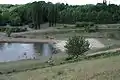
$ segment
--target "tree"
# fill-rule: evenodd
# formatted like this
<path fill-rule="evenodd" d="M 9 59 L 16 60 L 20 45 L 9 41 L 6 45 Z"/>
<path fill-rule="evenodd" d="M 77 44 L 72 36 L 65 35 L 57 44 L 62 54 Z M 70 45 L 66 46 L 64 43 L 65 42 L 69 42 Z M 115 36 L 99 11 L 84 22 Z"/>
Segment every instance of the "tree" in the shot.
<path fill-rule="evenodd" d="M 95 22 L 97 24 L 101 24 L 116 23 L 120 22 L 120 6 L 114 4 L 110 4 L 108 5 L 104 3 L 99 3 L 96 5 L 91 5 L 93 4 L 87 5 L 70 5 L 62 3 L 58 3 L 54 4 L 50 2 L 46 3 L 45 1 L 39 1 L 37 2 L 30 3 L 23 5 L 16 5 L 0 4 L 0 25 L 5 25 L 9 22 L 11 23 L 9 24 L 17 23 L 14 25 L 24 25 L 31 24 L 35 25 L 33 27 L 37 29 L 40 29 L 40 24 L 48 22 L 50 26 L 55 26 L 57 22 L 58 23 L 69 24 L 73 24 L 77 22 Z"/>
<path fill-rule="evenodd" d="M 1 16 L 2 11 L 0 9 L 0 26 L 2 23 L 1 24 L 2 21 L 2 14 Z"/>
<path fill-rule="evenodd" d="M 34 2 L 32 5 L 32 20 L 34 24 L 35 28 L 36 29 L 40 29 L 40 25 L 42 21 L 42 13 L 43 15 L 42 10 L 42 4 L 41 6 L 40 2 Z"/>
<path fill-rule="evenodd" d="M 79 55 L 83 55 L 83 53 L 89 50 L 89 42 L 85 40 L 85 38 L 79 36 L 75 36 L 71 38 L 70 37 L 66 44 L 65 48 L 68 49 L 66 51 L 68 55 L 73 56 L 77 56 L 78 58 Z"/>
<path fill-rule="evenodd" d="M 50 27 L 55 25 L 56 26 L 58 14 L 58 9 L 57 5 L 49 4 L 48 13 L 48 17 L 49 25 Z"/>
<path fill-rule="evenodd" d="M 19 15 L 17 14 L 19 13 L 17 13 L 12 14 L 11 12 L 10 19 L 10 25 L 13 26 L 20 26 L 21 24 L 21 19 Z"/>
<path fill-rule="evenodd" d="M 4 23 L 8 23 L 10 19 L 10 15 L 9 11 L 4 11 L 2 14 L 2 18 L 4 22 Z"/>

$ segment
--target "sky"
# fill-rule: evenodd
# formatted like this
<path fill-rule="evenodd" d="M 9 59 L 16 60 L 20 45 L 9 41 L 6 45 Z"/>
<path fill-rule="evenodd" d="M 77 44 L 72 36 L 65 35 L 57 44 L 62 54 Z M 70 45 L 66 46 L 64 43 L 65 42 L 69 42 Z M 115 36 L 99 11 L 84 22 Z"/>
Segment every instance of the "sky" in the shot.
<path fill-rule="evenodd" d="M 91 4 L 101 3 L 103 0 L 4 0 L 0 0 L 0 4 L 24 4 L 35 1 L 44 1 L 48 2 L 49 1 L 49 2 L 58 3 L 58 2 L 63 3 L 67 3 L 71 5 L 78 5 Z M 111 2 L 109 3 L 119 4 L 120 4 L 120 0 L 110 0 L 108 1 L 109 0 L 106 0 L 109 2 L 110 1 Z"/>

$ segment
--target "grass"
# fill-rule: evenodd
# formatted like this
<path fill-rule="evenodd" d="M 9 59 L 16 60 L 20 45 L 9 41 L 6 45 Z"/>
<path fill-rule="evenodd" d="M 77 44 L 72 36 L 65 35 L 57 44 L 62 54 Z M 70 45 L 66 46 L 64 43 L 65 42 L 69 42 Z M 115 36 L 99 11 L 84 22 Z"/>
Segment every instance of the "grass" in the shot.
<path fill-rule="evenodd" d="M 11 79 L 12 80 L 119 80 L 120 76 L 119 74 L 120 72 L 120 66 L 119 68 L 120 64 L 119 62 L 120 60 L 120 56 L 113 56 L 115 57 L 104 58 L 100 59 L 90 60 L 78 62 L 67 64 L 62 65 L 58 66 L 50 67 L 42 69 L 40 69 L 29 71 L 17 73 L 13 73 L 9 75 L 9 76 Z M 6 75 L 2 75 L 7 77 L 9 77 Z"/>
<path fill-rule="evenodd" d="M 7 76 L 15 73 L 18 74 L 16 73 L 26 72 L 24 73 L 31 71 L 37 70 L 39 69 L 43 69 L 47 67 L 52 68 L 54 66 L 61 66 L 62 64 L 66 64 L 80 61 L 82 62 L 88 60 L 93 60 L 98 59 L 102 58 L 101 59 L 113 56 L 120 56 L 120 52 L 118 51 L 116 52 L 112 52 L 99 54 L 90 56 L 84 56 L 77 59 L 76 58 L 71 60 L 66 60 L 64 59 L 68 56 L 65 57 L 64 55 L 64 58 L 59 59 L 56 57 L 53 58 L 54 62 L 51 63 L 53 63 L 52 65 L 48 63 L 44 62 L 40 62 L 40 60 L 31 60 L 21 61 L 6 63 L 1 63 L 0 70 L 0 74 L 3 75 L 2 78 L 4 77 L 4 78 L 8 77 L 12 78 L 9 76 Z M 58 70 L 60 71 L 56 72 L 56 75 L 61 75 L 65 74 L 64 70 Z M 72 68 L 71 71 L 74 71 Z M 5 80 L 7 80 L 6 78 Z"/>
<path fill-rule="evenodd" d="M 1 75 L 0 76 L 0 80 L 112 80 L 119 80 L 120 77 L 119 72 L 120 74 L 120 70 L 119 66 L 120 66 L 119 60 L 120 62 L 120 58 L 119 54 L 112 55 L 108 53 L 106 53 L 110 55 L 103 54 L 105 55 L 99 55 L 85 58 L 78 60 L 65 61 L 65 57 L 60 59 L 56 58 L 55 61 L 54 66 L 52 66 L 47 63 L 41 63 L 41 61 L 39 60 L 29 60 L 16 62 L 4 63 L 0 63 L 0 74 L 3 74 Z M 64 30 L 58 30 L 46 31 L 50 33 L 46 35 L 54 36 L 57 39 L 67 39 L 68 37 L 76 35 L 88 37 L 98 37 L 104 37 L 104 31 L 101 35 L 101 32 L 91 33 L 83 33 L 83 31 L 82 30 L 72 29 L 71 30 L 69 29 L 70 28 L 65 29 L 61 28 Z M 117 42 L 112 40 L 106 40 L 102 38 L 100 41 L 110 47 L 103 48 L 98 50 L 94 50 L 91 53 L 99 51 L 101 51 L 118 47 L 120 46 L 114 45 L 113 45 L 114 43 L 118 45 L 119 41 Z M 44 38 L 44 35 L 47 33 L 45 32 L 37 32 L 33 33 L 27 34 L 28 38 L 29 36 L 33 38 L 35 35 L 35 38 Z M 76 61 L 80 61 L 81 62 L 76 62 Z M 112 44 L 113 46 L 109 46 Z M 63 65 L 60 64 L 65 64 Z M 66 30 L 68 29 L 70 30 Z M 67 31 L 67 35 L 66 33 Z"/>
<path fill-rule="evenodd" d="M 53 55 L 52 61 L 53 59 L 54 61 L 53 60 L 52 64 L 45 62 L 49 60 L 49 57 L 47 58 L 42 59 L 38 60 L 22 60 L 24 61 L 20 60 L 22 61 L 9 62 L 3 63 L 5 62 L 1 63 L 0 64 L 0 74 L 9 74 L 15 72 L 20 72 L 29 70 L 33 70 L 37 69 L 42 68 L 53 66 L 64 64 L 69 63 L 77 62 L 78 61 L 87 60 L 101 58 L 101 57 L 104 58 L 113 56 L 120 55 L 120 54 L 119 50 L 117 53 L 116 51 L 112 52 L 110 54 L 110 52 L 98 54 L 90 56 L 80 56 L 80 57 L 76 59 L 77 58 L 68 60 L 67 59 L 68 56 L 63 53 Z"/>
<path fill-rule="evenodd" d="M 97 38 L 100 42 L 107 46 L 115 46 L 120 45 L 120 40 L 113 39 L 107 38 Z"/>
<path fill-rule="evenodd" d="M 27 38 L 33 38 L 46 39 L 45 36 L 47 35 L 48 36 L 52 36 L 56 39 L 66 39 L 66 38 L 74 36 L 74 35 L 83 36 L 87 38 L 108 38 L 107 34 L 109 33 L 107 32 L 115 34 L 117 32 L 113 31 L 115 32 L 111 31 L 105 31 L 95 32 L 89 33 L 82 31 L 84 30 L 78 29 L 61 29 L 63 30 L 55 29 L 51 29 L 53 30 L 39 31 L 39 30 L 34 32 L 30 32 L 15 34 L 17 33 L 14 34 L 13 32 L 12 36 L 20 36 L 18 35 L 25 36 Z M 116 36 L 118 37 L 117 34 Z"/>
<path fill-rule="evenodd" d="M 7 74 L 15 72 L 20 72 L 30 70 L 34 70 L 40 68 L 50 67 L 52 65 L 46 62 L 50 59 L 49 58 L 43 57 L 45 59 L 35 60 L 23 60 L 19 61 L 7 62 L 0 63 L 0 74 Z M 53 65 L 59 65 L 63 62 L 67 55 L 64 54 L 64 55 L 65 56 L 61 55 L 57 54 L 59 55 L 54 55 L 52 59 L 55 61 Z"/>
<path fill-rule="evenodd" d="M 101 25 L 96 24 L 98 25 L 100 30 L 98 32 L 90 33 L 85 32 L 84 29 L 80 28 L 75 28 L 75 25 L 63 24 L 65 25 L 61 24 L 57 24 L 57 26 L 55 27 L 50 27 L 46 29 L 37 30 L 23 33 L 16 34 L 16 32 L 14 35 L 14 33 L 11 35 L 16 36 L 18 35 L 25 36 L 28 38 L 39 38 L 44 39 L 46 34 L 48 35 L 46 36 L 52 36 L 56 38 L 54 39 L 64 39 L 65 37 L 65 39 L 71 36 L 77 35 L 82 36 L 89 38 L 92 38 L 90 37 L 95 38 L 106 38 L 107 36 L 105 35 L 109 32 L 114 33 L 117 31 L 118 31 L 118 27 L 120 24 L 99 24 Z M 68 27 L 64 27 L 64 25 L 66 26 Z"/>
<path fill-rule="evenodd" d="M 63 38 L 63 40 L 76 35 L 79 36 L 83 36 L 87 38 L 98 38 L 105 37 L 99 32 L 93 33 L 89 33 L 77 30 L 77 31 L 72 30 L 67 32 L 65 31 L 61 32 L 61 31 L 58 33 L 54 32 L 46 33 L 48 34 L 44 33 L 39 33 L 41 32 L 27 34 L 21 35 L 22 36 L 26 36 L 28 38 L 33 38 L 42 39 L 46 39 L 45 36 L 48 35 L 46 36 L 51 36 L 55 38 L 56 39 L 62 40 Z M 15 34 L 14 36 L 16 36 Z"/>

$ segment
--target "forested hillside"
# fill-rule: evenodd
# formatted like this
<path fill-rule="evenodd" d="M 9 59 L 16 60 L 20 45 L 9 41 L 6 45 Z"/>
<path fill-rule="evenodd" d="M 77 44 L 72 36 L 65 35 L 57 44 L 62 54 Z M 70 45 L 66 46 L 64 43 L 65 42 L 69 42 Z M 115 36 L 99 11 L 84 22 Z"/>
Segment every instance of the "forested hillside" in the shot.
<path fill-rule="evenodd" d="M 29 4 L 21 5 L 8 5 L 2 4 L 4 5 L 0 5 L 0 26 L 8 24 L 14 26 L 24 25 L 28 24 L 32 24 L 32 26 L 34 25 L 36 29 L 38 29 L 40 28 L 40 24 L 45 22 L 49 22 L 50 23 L 49 26 L 52 26 L 57 23 L 69 23 L 84 22 L 82 21 L 89 22 L 94 22 L 100 24 L 117 23 L 119 23 L 120 21 L 120 6 L 113 4 L 108 4 L 108 5 L 105 3 L 99 3 L 95 5 L 90 4 L 86 5 L 71 5 L 60 3 L 52 4 L 54 3 L 49 2 L 47 3 L 43 1 L 38 1 L 40 2 L 27 3 Z"/>

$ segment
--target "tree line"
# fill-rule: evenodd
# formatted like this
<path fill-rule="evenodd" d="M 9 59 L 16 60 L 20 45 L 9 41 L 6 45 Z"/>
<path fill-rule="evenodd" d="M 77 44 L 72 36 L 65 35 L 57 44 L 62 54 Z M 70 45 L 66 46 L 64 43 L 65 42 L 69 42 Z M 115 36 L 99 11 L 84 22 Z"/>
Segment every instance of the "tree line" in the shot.
<path fill-rule="evenodd" d="M 49 22 L 49 26 L 55 26 L 57 22 L 58 23 L 69 24 L 73 24 L 77 22 L 84 22 L 82 21 L 89 22 L 93 22 L 97 24 L 119 23 L 120 21 L 120 6 L 113 4 L 108 4 L 99 3 L 95 5 L 90 4 L 86 5 L 70 5 L 62 3 L 58 3 L 54 4 L 50 2 L 38 1 L 40 2 L 27 3 L 29 4 L 21 5 L 0 5 L 0 25 L 6 25 L 8 24 L 12 26 L 28 25 L 29 24 L 35 28 L 38 29 L 40 29 L 40 24 L 47 22 Z"/>

